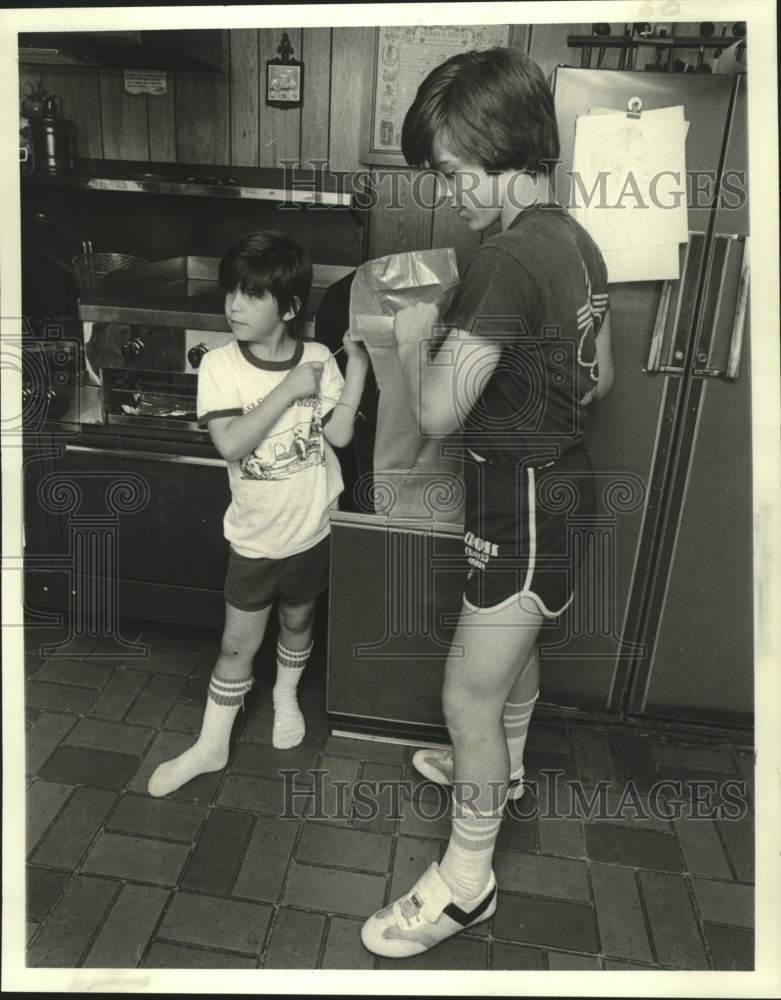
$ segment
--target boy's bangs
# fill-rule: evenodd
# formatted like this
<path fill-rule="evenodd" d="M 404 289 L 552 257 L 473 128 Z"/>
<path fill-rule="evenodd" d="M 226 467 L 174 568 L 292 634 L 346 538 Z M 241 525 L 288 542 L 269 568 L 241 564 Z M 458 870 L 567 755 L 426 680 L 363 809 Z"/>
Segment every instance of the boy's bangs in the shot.
<path fill-rule="evenodd" d="M 271 275 L 253 265 L 252 261 L 240 256 L 224 259 L 221 263 L 219 270 L 219 282 L 222 289 L 227 292 L 239 290 L 243 293 L 261 297 L 271 286 Z"/>
<path fill-rule="evenodd" d="M 239 289 L 242 293 L 258 297 L 262 297 L 266 292 L 271 290 L 271 283 L 270 276 L 263 273 L 251 273 L 249 272 L 242 276 L 235 287 Z"/>

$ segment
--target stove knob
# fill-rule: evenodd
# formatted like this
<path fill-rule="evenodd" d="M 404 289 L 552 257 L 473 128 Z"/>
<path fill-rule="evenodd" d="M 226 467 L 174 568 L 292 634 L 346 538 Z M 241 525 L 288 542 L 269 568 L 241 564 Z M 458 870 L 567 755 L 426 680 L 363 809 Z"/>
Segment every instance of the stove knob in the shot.
<path fill-rule="evenodd" d="M 203 357 L 208 351 L 208 349 L 204 343 L 200 343 L 189 350 L 187 354 L 188 361 L 191 367 L 195 369 L 199 368 L 199 366 Z"/>
<path fill-rule="evenodd" d="M 144 346 L 143 342 L 138 336 L 123 345 L 121 349 L 124 356 L 127 361 L 132 361 L 141 357 L 144 352 Z"/>

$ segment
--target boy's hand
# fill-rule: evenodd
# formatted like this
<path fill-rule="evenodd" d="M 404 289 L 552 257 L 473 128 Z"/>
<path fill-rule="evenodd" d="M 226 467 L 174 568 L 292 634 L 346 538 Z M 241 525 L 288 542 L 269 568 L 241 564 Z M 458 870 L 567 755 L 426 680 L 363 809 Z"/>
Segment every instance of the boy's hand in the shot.
<path fill-rule="evenodd" d="M 393 333 L 398 346 L 403 347 L 410 343 L 416 343 L 423 339 L 430 338 L 433 334 L 432 328 L 439 322 L 439 309 L 435 303 L 419 303 L 399 310 L 394 317 Z"/>
<path fill-rule="evenodd" d="M 290 395 L 291 400 L 295 400 L 318 395 L 323 366 L 322 362 L 307 362 L 298 365 L 288 373 L 282 384 Z"/>
<path fill-rule="evenodd" d="M 351 361 L 368 366 L 369 360 L 368 353 L 362 342 L 353 340 L 348 330 L 344 335 L 343 340 L 343 346 L 349 362 Z"/>

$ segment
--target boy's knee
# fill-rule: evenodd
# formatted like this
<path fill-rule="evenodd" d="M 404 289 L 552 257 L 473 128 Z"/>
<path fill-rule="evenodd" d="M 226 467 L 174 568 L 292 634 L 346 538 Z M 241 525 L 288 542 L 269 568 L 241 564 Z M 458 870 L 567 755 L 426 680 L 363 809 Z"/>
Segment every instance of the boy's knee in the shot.
<path fill-rule="evenodd" d="M 447 727 L 452 734 L 468 727 L 469 723 L 470 710 L 474 712 L 475 702 L 469 695 L 468 690 L 460 686 L 456 687 L 446 684 L 443 690 L 442 701 L 443 713 Z"/>
<path fill-rule="evenodd" d="M 451 735 L 474 730 L 487 724 L 491 721 L 500 719 L 503 703 L 479 684 L 462 684 L 452 685 L 446 683 L 443 689 L 442 704 L 444 718 Z"/>
<path fill-rule="evenodd" d="M 314 606 L 310 604 L 301 606 L 279 604 L 278 611 L 280 626 L 289 633 L 296 635 L 305 634 L 312 626 Z"/>
<path fill-rule="evenodd" d="M 249 656 L 253 656 L 257 649 L 257 645 L 254 641 L 250 641 L 247 637 L 224 632 L 221 639 L 221 645 L 220 649 L 222 656 L 230 660 L 239 660 Z"/>

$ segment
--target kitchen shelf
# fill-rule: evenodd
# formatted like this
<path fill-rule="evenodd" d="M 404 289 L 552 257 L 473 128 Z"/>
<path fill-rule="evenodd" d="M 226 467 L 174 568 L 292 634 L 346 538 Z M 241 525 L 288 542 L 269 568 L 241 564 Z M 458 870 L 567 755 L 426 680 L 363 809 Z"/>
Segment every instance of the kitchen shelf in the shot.
<path fill-rule="evenodd" d="M 288 169 L 111 160 L 83 160 L 76 160 L 73 172 L 56 174 L 38 172 L 22 175 L 22 188 L 74 190 L 91 190 L 269 201 L 319 209 L 326 208 L 343 208 L 359 212 L 367 205 L 367 179 L 364 175 L 299 167 Z"/>

